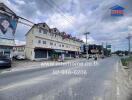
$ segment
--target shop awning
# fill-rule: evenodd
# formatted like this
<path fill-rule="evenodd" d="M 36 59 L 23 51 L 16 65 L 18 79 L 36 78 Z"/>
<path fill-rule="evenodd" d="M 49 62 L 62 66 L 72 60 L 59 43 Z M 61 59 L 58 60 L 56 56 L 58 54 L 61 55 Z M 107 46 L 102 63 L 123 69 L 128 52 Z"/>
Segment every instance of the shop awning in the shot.
<path fill-rule="evenodd" d="M 63 50 L 56 49 L 52 51 L 56 52 L 54 53 L 65 53 L 65 51 Z"/>

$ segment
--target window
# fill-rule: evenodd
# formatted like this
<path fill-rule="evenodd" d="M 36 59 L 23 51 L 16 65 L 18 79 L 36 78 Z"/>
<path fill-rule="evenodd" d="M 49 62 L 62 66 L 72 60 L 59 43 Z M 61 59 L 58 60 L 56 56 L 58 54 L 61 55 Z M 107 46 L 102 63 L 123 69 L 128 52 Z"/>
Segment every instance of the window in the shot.
<path fill-rule="evenodd" d="M 0 52 L 0 56 L 2 56 L 4 52 L 1 50 Z"/>
<path fill-rule="evenodd" d="M 52 33 L 50 33 L 50 36 L 54 36 L 54 34 Z"/>
<path fill-rule="evenodd" d="M 64 45 L 61 46 L 64 47 Z"/>
<path fill-rule="evenodd" d="M 45 29 L 43 30 L 43 34 L 47 34 L 48 31 Z"/>
<path fill-rule="evenodd" d="M 46 41 L 43 41 L 43 44 L 46 44 Z"/>
<path fill-rule="evenodd" d="M 56 46 L 56 42 L 54 45 Z"/>
<path fill-rule="evenodd" d="M 40 34 L 42 30 L 40 29 L 42 28 L 39 28 L 39 32 Z"/>
<path fill-rule="evenodd" d="M 52 36 L 52 33 L 50 33 L 50 36 Z"/>
<path fill-rule="evenodd" d="M 45 24 L 43 24 L 43 27 L 45 27 Z"/>
<path fill-rule="evenodd" d="M 58 46 L 61 47 L 61 44 Z"/>
<path fill-rule="evenodd" d="M 41 43 L 41 40 L 38 40 L 38 43 Z"/>
<path fill-rule="evenodd" d="M 50 41 L 50 45 L 53 45 L 52 41 L 51 43 Z"/>

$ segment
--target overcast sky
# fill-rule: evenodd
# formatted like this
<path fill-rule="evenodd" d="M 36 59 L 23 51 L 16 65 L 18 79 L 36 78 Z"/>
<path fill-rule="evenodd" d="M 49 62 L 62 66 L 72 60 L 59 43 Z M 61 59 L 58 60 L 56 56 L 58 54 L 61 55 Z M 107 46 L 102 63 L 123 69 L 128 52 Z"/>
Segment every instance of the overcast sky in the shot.
<path fill-rule="evenodd" d="M 112 48 L 114 50 L 120 49 L 125 50 L 128 48 L 128 42 L 126 39 L 128 33 L 132 33 L 132 27 L 131 29 L 132 23 L 132 0 L 2 0 L 3 4 L 4 3 L 18 15 L 34 22 L 34 23 L 45 22 L 52 28 L 52 27 L 56 27 L 57 28 L 61 31 L 65 31 L 67 33 L 77 37 L 84 40 L 85 42 L 85 36 L 84 38 L 83 33 L 88 32 L 92 33 L 90 34 L 88 39 L 89 43 L 93 43 L 102 44 L 102 42 L 104 42 L 104 46 L 106 42 L 113 45 Z M 18 25 L 16 33 L 16 42 L 19 43 L 24 43 L 25 39 L 25 36 L 26 32 L 31 28 L 18 23 Z M 115 17 L 111 16 L 110 12 L 110 8 L 113 6 L 117 5 L 117 4 L 125 8 L 125 12 L 124 16 L 120 17 Z"/>

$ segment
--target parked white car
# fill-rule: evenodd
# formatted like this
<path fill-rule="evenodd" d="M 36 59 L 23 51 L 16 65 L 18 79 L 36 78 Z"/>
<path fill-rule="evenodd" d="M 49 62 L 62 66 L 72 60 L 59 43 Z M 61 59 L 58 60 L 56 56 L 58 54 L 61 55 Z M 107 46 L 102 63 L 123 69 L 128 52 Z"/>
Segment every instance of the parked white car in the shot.
<path fill-rule="evenodd" d="M 17 54 L 16 59 L 21 60 L 25 60 L 26 59 L 24 55 L 18 55 Z"/>

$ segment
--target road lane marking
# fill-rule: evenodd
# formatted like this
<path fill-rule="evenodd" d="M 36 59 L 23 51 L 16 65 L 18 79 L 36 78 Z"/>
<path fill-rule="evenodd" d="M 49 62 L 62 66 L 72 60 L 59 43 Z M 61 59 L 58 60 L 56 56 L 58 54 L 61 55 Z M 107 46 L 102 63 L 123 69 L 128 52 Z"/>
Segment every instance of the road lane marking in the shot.
<path fill-rule="evenodd" d="M 116 91 L 117 96 L 121 95 L 120 94 L 120 90 L 118 85 L 116 88 L 117 93 Z"/>
<path fill-rule="evenodd" d="M 103 100 L 103 98 L 98 96 L 94 97 L 93 96 L 93 100 Z"/>
<path fill-rule="evenodd" d="M 118 73 L 119 72 L 118 63 L 116 66 L 116 73 Z"/>
<path fill-rule="evenodd" d="M 40 76 L 40 77 L 29 79 L 22 82 L 21 82 L 10 84 L 7 86 L 5 86 L 1 87 L 0 91 L 6 91 L 6 90 L 15 88 L 25 86 L 25 85 L 36 84 L 42 81 L 50 79 L 45 77 L 44 79 L 44 76 Z"/>
<path fill-rule="evenodd" d="M 74 93 L 73 88 L 72 90 L 72 86 L 74 86 L 76 84 L 80 83 L 82 80 L 82 78 L 73 78 L 69 80 L 68 80 L 63 84 L 58 87 L 60 88 L 56 87 L 54 88 L 44 94 L 43 93 L 43 98 L 46 98 L 46 100 L 53 100 L 57 97 L 64 96 L 63 92 L 64 93 L 65 90 L 67 94 L 67 96 L 73 97 L 74 96 L 78 96 L 78 94 Z M 38 96 L 34 95 L 32 98 L 31 96 L 29 100 L 37 100 Z M 51 94 L 53 95 L 50 95 Z"/>

